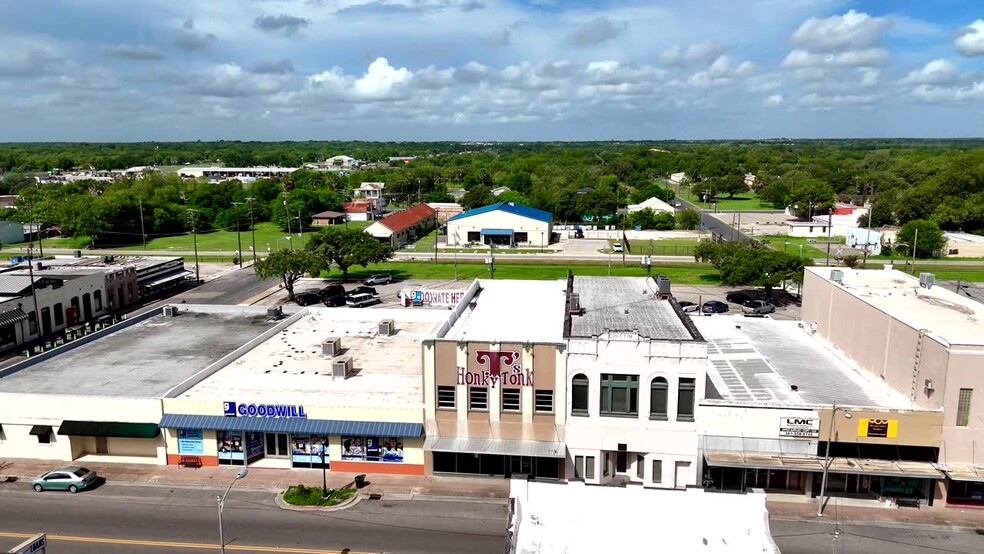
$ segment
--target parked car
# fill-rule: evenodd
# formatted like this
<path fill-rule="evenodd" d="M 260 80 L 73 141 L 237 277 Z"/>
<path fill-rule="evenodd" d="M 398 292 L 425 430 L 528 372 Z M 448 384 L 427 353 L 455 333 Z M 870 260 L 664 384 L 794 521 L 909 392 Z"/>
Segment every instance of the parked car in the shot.
<path fill-rule="evenodd" d="M 346 306 L 347 304 L 348 297 L 343 295 L 336 295 L 327 298 L 323 301 L 324 305 L 328 307 L 335 307 Z"/>
<path fill-rule="evenodd" d="M 752 300 L 752 297 L 745 293 L 741 292 L 731 292 L 726 295 L 727 302 L 743 305 L 748 301 Z"/>
<path fill-rule="evenodd" d="M 377 291 L 374 287 L 366 286 L 358 286 L 351 290 L 347 293 L 348 295 L 363 294 L 369 294 L 377 298 L 379 295 Z"/>
<path fill-rule="evenodd" d="M 701 308 L 701 312 L 706 314 L 721 313 L 726 313 L 730 311 L 729 306 L 725 303 L 716 300 L 712 300 L 704 303 Z"/>
<path fill-rule="evenodd" d="M 303 292 L 295 295 L 295 302 L 300 306 L 307 306 L 319 304 L 323 302 L 322 298 L 319 294 L 311 292 Z"/>
<path fill-rule="evenodd" d="M 683 312 L 688 313 L 697 311 L 699 307 L 696 303 L 688 301 L 679 301 L 678 304 L 681 308 Z"/>
<path fill-rule="evenodd" d="M 329 285 L 317 291 L 320 296 L 325 299 L 336 296 L 344 296 L 346 293 L 342 285 Z"/>
<path fill-rule="evenodd" d="M 363 281 L 364 285 L 381 285 L 388 284 L 393 282 L 393 278 L 391 274 L 387 273 L 373 275 Z"/>
<path fill-rule="evenodd" d="M 358 294 L 354 295 L 349 295 L 347 301 L 347 305 L 354 308 L 360 308 L 369 306 L 380 303 L 380 299 L 369 294 Z"/>
<path fill-rule="evenodd" d="M 612 251 L 616 253 L 624 252 L 623 251 L 623 247 L 622 243 L 618 242 L 614 242 L 612 246 Z"/>
<path fill-rule="evenodd" d="M 42 492 L 46 490 L 66 490 L 72 493 L 76 493 L 81 490 L 93 488 L 97 481 L 97 474 L 87 468 L 76 466 L 69 466 L 45 473 L 39 476 L 32 481 L 32 487 L 37 492 Z"/>
<path fill-rule="evenodd" d="M 744 304 L 742 310 L 745 315 L 760 315 L 774 313 L 776 309 L 773 304 L 763 300 L 750 300 Z"/>

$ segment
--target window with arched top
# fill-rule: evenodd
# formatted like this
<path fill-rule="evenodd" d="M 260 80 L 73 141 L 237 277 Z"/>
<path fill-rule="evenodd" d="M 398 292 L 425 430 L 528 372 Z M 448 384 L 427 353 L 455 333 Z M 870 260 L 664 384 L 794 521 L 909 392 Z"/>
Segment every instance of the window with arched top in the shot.
<path fill-rule="evenodd" d="M 573 377 L 571 391 L 572 405 L 571 414 L 584 416 L 588 415 L 589 381 L 587 377 L 583 374 L 578 374 Z"/>
<path fill-rule="evenodd" d="M 656 377 L 651 382 L 650 411 L 650 420 L 667 420 L 668 404 L 668 383 L 666 379 L 662 377 Z"/>

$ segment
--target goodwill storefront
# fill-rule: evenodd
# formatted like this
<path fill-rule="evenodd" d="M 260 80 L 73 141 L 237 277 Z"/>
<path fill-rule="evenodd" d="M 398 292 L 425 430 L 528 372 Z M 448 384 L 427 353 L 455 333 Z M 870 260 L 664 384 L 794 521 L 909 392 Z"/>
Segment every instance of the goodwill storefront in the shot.
<path fill-rule="evenodd" d="M 328 468 L 336 471 L 401 474 L 424 474 L 422 422 L 369 420 L 361 417 L 335 418 L 332 409 L 316 406 L 273 404 L 229 401 L 212 403 L 165 398 L 165 413 L 160 425 L 165 435 L 168 464 L 235 465 L 276 468 Z M 361 410 L 351 410 L 348 416 L 362 416 Z"/>

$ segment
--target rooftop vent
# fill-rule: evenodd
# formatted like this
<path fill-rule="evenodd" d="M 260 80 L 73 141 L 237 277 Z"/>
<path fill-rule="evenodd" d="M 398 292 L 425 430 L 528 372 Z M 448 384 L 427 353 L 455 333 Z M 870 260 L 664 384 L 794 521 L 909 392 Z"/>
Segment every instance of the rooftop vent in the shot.
<path fill-rule="evenodd" d="M 378 325 L 378 334 L 382 336 L 390 336 L 394 334 L 396 330 L 395 325 L 395 321 L 392 319 L 385 319 L 380 321 Z"/>
<path fill-rule="evenodd" d="M 82 256 L 81 250 L 75 250 L 73 253 L 74 258 L 81 258 Z"/>
<path fill-rule="evenodd" d="M 838 284 L 842 284 L 843 280 L 843 275 L 844 275 L 842 270 L 831 270 L 830 279 Z"/>
<path fill-rule="evenodd" d="M 338 378 L 347 379 L 353 372 L 353 361 L 351 356 L 342 356 L 334 359 L 332 362 L 332 374 L 333 378 Z"/>
<path fill-rule="evenodd" d="M 339 355 L 341 352 L 341 341 L 339 337 L 328 337 L 322 344 L 322 355 L 328 358 L 332 358 Z"/>
<path fill-rule="evenodd" d="M 584 315 L 584 310 L 580 303 L 580 298 L 579 293 L 570 293 L 568 301 L 568 313 L 575 315 Z"/>
<path fill-rule="evenodd" d="M 926 273 L 924 272 L 920 274 L 919 278 L 920 282 L 920 286 L 928 289 L 935 285 L 935 274 L 931 273 Z"/>
<path fill-rule="evenodd" d="M 42 261 L 36 261 L 38 262 L 34 262 L 35 266 L 34 269 L 39 271 L 44 269 L 44 266 Z"/>
<path fill-rule="evenodd" d="M 266 314 L 268 319 L 273 320 L 277 320 L 283 317 L 282 307 L 278 306 L 274 307 L 268 307 Z"/>
<path fill-rule="evenodd" d="M 168 317 L 175 317 L 177 314 L 177 307 L 168 305 L 163 307 L 163 316 Z"/>

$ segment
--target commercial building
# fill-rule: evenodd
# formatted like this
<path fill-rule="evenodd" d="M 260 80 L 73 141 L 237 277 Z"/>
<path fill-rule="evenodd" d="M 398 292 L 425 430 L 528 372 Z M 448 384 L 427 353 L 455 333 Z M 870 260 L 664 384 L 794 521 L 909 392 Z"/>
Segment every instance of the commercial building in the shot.
<path fill-rule="evenodd" d="M 312 226 L 328 226 L 341 224 L 345 223 L 346 218 L 346 214 L 342 212 L 330 211 L 331 210 L 318 213 L 312 216 Z"/>
<path fill-rule="evenodd" d="M 566 453 L 564 431 L 567 397 L 565 384 L 567 372 L 563 329 L 566 294 L 564 281 L 533 281 L 475 280 L 452 311 L 443 311 L 445 319 L 433 339 L 425 341 L 423 352 L 425 423 L 426 427 L 425 462 L 428 472 L 508 476 L 526 475 L 541 478 L 559 479 L 564 477 Z"/>
<path fill-rule="evenodd" d="M 185 167 L 178 170 L 179 177 L 188 178 L 204 178 L 215 182 L 234 179 L 245 180 L 253 180 L 261 178 L 277 178 L 285 176 L 295 171 L 299 168 L 269 167 Z"/>
<path fill-rule="evenodd" d="M 669 279 L 634 278 L 588 277 L 568 277 L 564 335 L 567 342 L 567 368 L 565 383 L 569 390 L 565 436 L 569 453 L 565 477 L 596 484 L 635 483 L 658 488 L 683 488 L 700 484 L 700 463 L 695 416 L 696 401 L 704 395 L 708 347 L 691 321 L 670 298 Z"/>
<path fill-rule="evenodd" d="M 448 219 L 447 228 L 448 246 L 460 246 L 469 244 L 492 245 L 510 245 L 544 247 L 554 242 L 551 213 L 510 202 L 501 202 L 460 213 Z"/>
<path fill-rule="evenodd" d="M 391 214 L 366 227 L 365 232 L 394 248 L 399 248 L 418 239 L 435 228 L 437 224 L 436 211 L 425 203 L 421 203 L 402 211 Z"/>
<path fill-rule="evenodd" d="M 16 221 L 0 221 L 0 244 L 7 245 L 17 243 L 24 242 L 25 238 L 25 232 L 24 223 Z"/>
<path fill-rule="evenodd" d="M 343 203 L 343 209 L 348 220 L 353 221 L 372 221 L 378 217 L 379 212 L 373 200 L 364 198 L 357 198 Z"/>
<path fill-rule="evenodd" d="M 915 277 L 896 270 L 859 270 L 812 267 L 805 271 L 802 313 L 803 322 L 810 333 L 832 344 L 835 348 L 920 409 L 942 411 L 940 443 L 937 463 L 945 476 L 935 494 L 948 504 L 984 504 L 984 458 L 978 456 L 978 446 L 984 439 L 984 419 L 981 415 L 984 407 L 984 375 L 980 370 L 984 354 L 984 305 L 936 285 L 932 274 Z"/>
<path fill-rule="evenodd" d="M 920 406 L 848 360 L 811 334 L 809 327 L 798 322 L 724 315 L 692 318 L 708 345 L 707 391 L 698 409 L 699 442 L 705 463 L 702 482 L 707 488 L 742 492 L 757 487 L 770 493 L 818 497 L 823 486 L 824 469 L 829 463 L 825 495 L 934 504 L 936 484 L 944 476 L 933 466 L 941 443 L 942 410 Z"/>
<path fill-rule="evenodd" d="M 668 203 L 656 197 L 651 197 L 638 204 L 629 204 L 627 207 L 627 212 L 632 213 L 648 209 L 652 210 L 654 214 L 665 213 L 675 214 L 675 208 Z"/>
<path fill-rule="evenodd" d="M 432 202 L 427 204 L 435 210 L 438 223 L 444 224 L 452 217 L 463 212 L 463 209 L 460 204 L 453 202 Z"/>
<path fill-rule="evenodd" d="M 385 200 L 384 196 L 385 182 L 362 182 L 359 188 L 353 189 L 353 198 L 367 199 L 371 201 L 374 213 L 381 213 L 385 205 Z"/>

